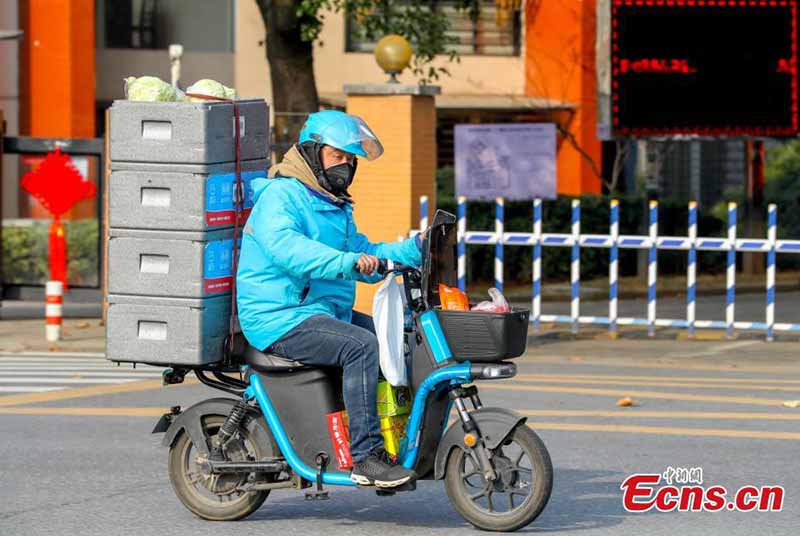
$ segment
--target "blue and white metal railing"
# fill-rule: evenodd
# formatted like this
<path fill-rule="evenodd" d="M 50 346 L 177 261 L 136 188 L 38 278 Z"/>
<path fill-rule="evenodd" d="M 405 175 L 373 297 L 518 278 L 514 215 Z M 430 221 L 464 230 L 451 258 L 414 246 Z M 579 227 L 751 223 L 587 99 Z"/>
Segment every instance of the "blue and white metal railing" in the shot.
<path fill-rule="evenodd" d="M 466 225 L 466 198 L 459 195 L 457 209 L 457 253 L 458 257 L 457 266 L 457 272 L 458 288 L 462 291 L 466 291 L 466 245 L 465 241 Z"/>
<path fill-rule="evenodd" d="M 577 334 L 579 329 L 580 293 L 580 200 L 573 200 L 571 206 L 571 268 L 570 272 L 571 294 L 570 314 L 571 318 L 571 331 Z"/>
<path fill-rule="evenodd" d="M 732 337 L 734 328 L 735 318 L 735 287 L 736 265 L 736 240 L 737 210 L 736 203 L 728 203 L 728 234 L 726 270 L 726 332 L 728 337 Z"/>
<path fill-rule="evenodd" d="M 647 315 L 648 333 L 651 337 L 655 334 L 656 318 L 656 296 L 657 274 L 658 222 L 658 205 L 657 201 L 649 201 L 649 238 L 648 263 L 648 286 Z"/>
<path fill-rule="evenodd" d="M 504 263 L 503 251 L 505 246 L 533 246 L 532 303 L 531 321 L 537 332 L 542 323 L 569 323 L 573 331 L 577 331 L 579 324 L 605 324 L 613 334 L 620 325 L 646 326 L 652 335 L 657 327 L 685 328 L 692 337 L 697 329 L 724 329 L 729 336 L 736 330 L 756 330 L 766 332 L 767 340 L 772 340 L 775 332 L 800 332 L 800 323 L 776 323 L 774 317 L 775 297 L 776 257 L 778 253 L 800 253 L 800 240 L 777 240 L 777 208 L 773 204 L 768 207 L 768 231 L 766 239 L 741 239 L 736 236 L 737 208 L 735 203 L 729 203 L 727 236 L 723 238 L 697 237 L 697 203 L 690 202 L 687 237 L 658 236 L 658 203 L 650 202 L 648 214 L 648 235 L 619 235 L 619 203 L 615 199 L 610 202 L 609 235 L 580 234 L 580 200 L 572 201 L 570 233 L 542 233 L 542 200 L 533 200 L 533 233 L 504 232 L 504 200 L 498 197 L 495 202 L 495 231 L 467 231 L 466 199 L 458 197 L 458 283 L 462 291 L 466 286 L 466 244 L 495 245 L 495 286 L 502 291 Z M 735 321 L 736 252 L 764 253 L 767 257 L 765 322 Z M 686 319 L 661 319 L 656 316 L 657 250 L 682 250 L 688 253 Z M 698 251 L 727 252 L 725 320 L 697 320 L 695 315 L 697 266 Z M 617 317 L 618 291 L 618 254 L 620 248 L 648 250 L 648 285 L 646 318 Z M 609 248 L 609 300 L 608 317 L 580 316 L 580 247 Z M 570 315 L 542 315 L 542 247 L 571 247 L 570 284 Z M 421 229 L 427 226 L 427 196 L 420 199 L 421 209 Z"/>
<path fill-rule="evenodd" d="M 428 228 L 428 196 L 420 196 L 420 229 L 424 230 Z"/>
<path fill-rule="evenodd" d="M 501 292 L 503 291 L 503 273 L 504 265 L 503 248 L 504 226 L 504 199 L 497 197 L 495 204 L 495 235 L 497 238 L 495 242 L 495 259 L 494 268 L 495 288 Z"/>
<path fill-rule="evenodd" d="M 532 274 L 533 279 L 532 292 L 532 321 L 534 325 L 534 329 L 538 331 L 540 326 L 541 306 L 541 260 L 542 246 L 541 242 L 542 230 L 542 203 L 541 199 L 535 199 L 533 205 L 533 237 L 534 243 Z"/>
<path fill-rule="evenodd" d="M 689 337 L 694 337 L 695 333 L 696 307 L 695 308 L 696 288 L 696 274 L 697 252 L 696 246 L 697 240 L 697 203 L 693 201 L 689 203 L 688 230 L 688 239 L 689 241 L 687 273 L 687 329 Z"/>
<path fill-rule="evenodd" d="M 609 330 L 612 335 L 616 335 L 617 331 L 618 301 L 618 269 L 619 215 L 619 203 L 617 199 L 612 199 L 610 205 L 610 234 L 609 273 Z"/>
<path fill-rule="evenodd" d="M 777 206 L 771 203 L 768 208 L 768 244 L 766 293 L 767 291 L 766 314 L 767 333 L 766 336 L 768 341 L 773 341 L 775 324 L 774 319 L 775 291 L 775 274 L 776 252 L 777 220 Z"/>

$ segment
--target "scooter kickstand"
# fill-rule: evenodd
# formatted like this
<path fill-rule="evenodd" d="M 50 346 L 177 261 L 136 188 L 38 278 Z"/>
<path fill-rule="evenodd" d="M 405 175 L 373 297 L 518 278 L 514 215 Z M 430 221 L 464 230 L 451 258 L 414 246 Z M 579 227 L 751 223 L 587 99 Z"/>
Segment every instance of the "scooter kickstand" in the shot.
<path fill-rule="evenodd" d="M 326 470 L 330 457 L 324 452 L 320 452 L 315 456 L 316 470 L 316 489 L 313 491 L 305 491 L 305 498 L 307 501 L 320 500 L 326 500 L 330 499 L 328 491 L 323 490 L 323 486 L 322 475 Z"/>

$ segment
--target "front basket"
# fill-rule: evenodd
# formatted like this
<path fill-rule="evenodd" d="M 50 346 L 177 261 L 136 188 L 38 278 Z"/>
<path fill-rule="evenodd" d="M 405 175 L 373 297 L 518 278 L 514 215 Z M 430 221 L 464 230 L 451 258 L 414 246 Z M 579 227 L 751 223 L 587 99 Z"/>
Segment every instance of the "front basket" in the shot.
<path fill-rule="evenodd" d="M 517 357 L 523 354 L 526 348 L 529 317 L 529 310 L 514 308 L 511 312 L 503 313 L 472 311 L 456 311 L 436 310 L 442 328 L 455 360 L 477 362 L 494 362 Z"/>

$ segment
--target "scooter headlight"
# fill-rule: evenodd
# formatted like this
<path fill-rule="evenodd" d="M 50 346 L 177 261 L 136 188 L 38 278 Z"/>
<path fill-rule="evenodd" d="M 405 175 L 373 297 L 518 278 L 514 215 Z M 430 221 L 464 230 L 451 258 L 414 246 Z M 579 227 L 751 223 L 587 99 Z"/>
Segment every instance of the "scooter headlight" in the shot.
<path fill-rule="evenodd" d="M 475 379 L 502 379 L 514 377 L 517 372 L 517 366 L 513 363 L 500 363 L 498 364 L 473 366 L 472 374 Z"/>

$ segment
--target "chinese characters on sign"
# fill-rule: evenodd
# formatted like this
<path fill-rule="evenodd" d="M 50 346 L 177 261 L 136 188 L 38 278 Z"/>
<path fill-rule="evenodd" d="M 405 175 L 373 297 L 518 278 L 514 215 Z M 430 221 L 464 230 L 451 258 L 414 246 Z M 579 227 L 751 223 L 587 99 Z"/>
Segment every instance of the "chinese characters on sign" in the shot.
<path fill-rule="evenodd" d="M 510 123 L 506 124 L 475 124 L 455 125 L 455 178 L 456 194 L 475 200 L 490 200 L 500 196 L 510 200 L 529 200 L 535 198 L 556 198 L 556 129 L 553 123 Z"/>

